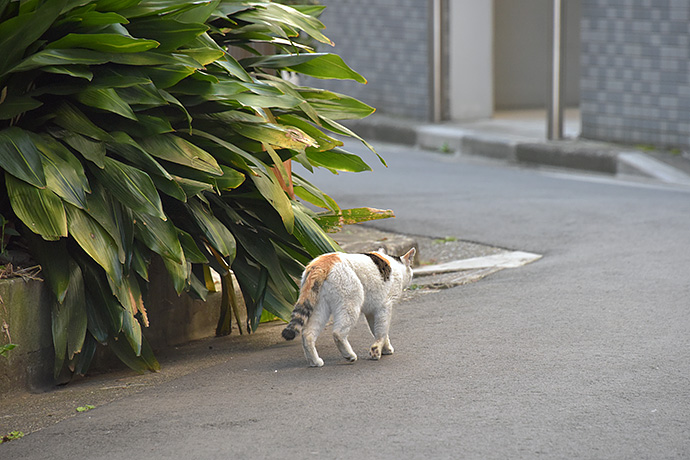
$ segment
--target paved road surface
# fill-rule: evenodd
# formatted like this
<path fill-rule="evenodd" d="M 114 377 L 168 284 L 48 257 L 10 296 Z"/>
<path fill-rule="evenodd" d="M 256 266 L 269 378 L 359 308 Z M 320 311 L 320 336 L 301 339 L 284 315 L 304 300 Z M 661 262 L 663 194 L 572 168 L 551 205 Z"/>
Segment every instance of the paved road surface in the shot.
<path fill-rule="evenodd" d="M 373 174 L 343 175 L 325 188 L 344 206 L 370 205 L 395 209 L 397 220 L 377 223 L 381 228 L 426 236 L 452 236 L 545 255 L 542 260 L 521 268 L 504 270 L 472 285 L 432 293 L 416 292 L 396 308 L 391 337 L 397 353 L 378 362 L 363 360 L 344 365 L 327 333 L 318 347 L 327 365 L 320 369 L 306 369 L 299 343 L 280 343 L 275 325 L 275 340 L 263 347 L 238 353 L 224 363 L 146 390 L 75 417 L 0 447 L 0 459 L 88 459 L 358 458 L 397 459 L 474 458 L 689 458 L 690 450 L 690 190 L 623 182 L 592 176 L 565 175 L 456 160 L 384 146 L 390 168 Z M 363 356 L 371 339 L 361 322 L 352 339 L 356 352 Z M 315 182 L 326 183 L 328 175 L 318 175 Z"/>

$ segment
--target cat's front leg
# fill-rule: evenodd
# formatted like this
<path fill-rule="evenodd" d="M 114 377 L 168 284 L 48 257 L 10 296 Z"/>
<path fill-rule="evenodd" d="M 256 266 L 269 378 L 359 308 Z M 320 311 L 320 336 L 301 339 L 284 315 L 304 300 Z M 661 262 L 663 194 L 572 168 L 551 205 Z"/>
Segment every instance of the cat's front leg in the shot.
<path fill-rule="evenodd" d="M 371 318 L 367 317 L 370 328 L 376 340 L 372 345 L 370 349 L 370 359 L 379 360 L 382 354 L 384 355 L 388 355 L 392 354 L 394 350 L 390 343 L 388 336 L 392 309 L 389 304 L 373 314 Z"/>
<path fill-rule="evenodd" d="M 391 355 L 394 353 L 394 349 L 390 342 L 390 340 L 388 336 L 386 336 L 386 339 L 382 348 L 382 355 Z"/>

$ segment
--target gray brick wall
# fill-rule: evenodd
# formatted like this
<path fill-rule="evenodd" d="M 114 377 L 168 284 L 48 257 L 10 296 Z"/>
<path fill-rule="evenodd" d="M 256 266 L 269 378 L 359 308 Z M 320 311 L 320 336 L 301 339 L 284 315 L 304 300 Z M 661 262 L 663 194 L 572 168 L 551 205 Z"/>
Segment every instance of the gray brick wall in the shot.
<path fill-rule="evenodd" d="M 365 85 L 347 81 L 306 79 L 305 83 L 352 96 L 377 108 L 378 113 L 427 121 L 430 110 L 429 89 L 428 14 L 428 2 L 424 0 L 320 0 L 327 7 L 321 19 L 326 26 L 325 34 L 335 43 L 335 47 L 321 46 L 320 51 L 338 53 L 355 70 L 364 76 L 369 82 Z"/>
<path fill-rule="evenodd" d="M 583 0 L 581 30 L 581 101 L 582 137 L 634 144 L 648 144 L 673 147 L 690 147 L 690 0 Z"/>

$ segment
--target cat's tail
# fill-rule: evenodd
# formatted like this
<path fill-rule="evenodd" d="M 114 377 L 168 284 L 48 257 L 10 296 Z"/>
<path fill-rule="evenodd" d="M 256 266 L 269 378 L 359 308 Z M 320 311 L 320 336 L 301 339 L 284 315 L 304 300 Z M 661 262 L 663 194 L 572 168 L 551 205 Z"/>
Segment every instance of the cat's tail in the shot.
<path fill-rule="evenodd" d="M 339 261 L 337 254 L 331 253 L 319 257 L 313 261 L 306 267 L 299 298 L 294 307 L 290 321 L 282 331 L 282 335 L 285 340 L 293 340 L 302 330 L 304 326 L 313 312 L 318 301 L 320 289 L 327 277 L 333 264 Z"/>

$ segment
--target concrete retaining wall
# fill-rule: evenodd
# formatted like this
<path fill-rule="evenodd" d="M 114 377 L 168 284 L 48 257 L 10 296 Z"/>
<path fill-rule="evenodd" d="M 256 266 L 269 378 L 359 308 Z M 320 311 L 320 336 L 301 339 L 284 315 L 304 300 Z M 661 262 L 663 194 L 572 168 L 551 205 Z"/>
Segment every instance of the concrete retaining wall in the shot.
<path fill-rule="evenodd" d="M 51 327 L 51 309 L 52 295 L 42 281 L 24 281 L 20 279 L 0 280 L 0 328 L 6 322 L 13 343 L 19 345 L 9 352 L 7 358 L 0 357 L 0 393 L 20 389 L 39 390 L 54 384 L 53 377 L 54 356 Z M 150 275 L 150 281 L 147 305 L 150 327 L 143 331 L 154 351 L 200 339 L 214 336 L 220 313 L 221 293 L 209 293 L 206 302 L 194 300 L 185 294 L 178 296 L 174 290 L 161 262 L 154 260 Z M 107 349 L 101 349 L 96 356 L 92 368 L 108 366 L 113 362 Z M 234 334 L 237 327 L 233 320 Z M 6 336 L 0 343 L 6 343 Z M 242 304 L 240 310 L 245 311 Z"/>

